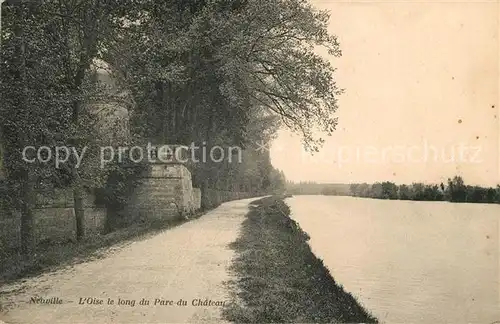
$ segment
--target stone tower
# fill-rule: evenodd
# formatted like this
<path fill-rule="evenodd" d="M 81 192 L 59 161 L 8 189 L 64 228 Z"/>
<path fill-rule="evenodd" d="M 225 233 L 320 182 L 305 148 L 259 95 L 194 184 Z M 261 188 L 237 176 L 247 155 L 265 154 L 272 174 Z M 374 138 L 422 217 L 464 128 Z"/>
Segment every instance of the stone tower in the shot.
<path fill-rule="evenodd" d="M 133 108 L 134 104 L 131 93 L 123 86 L 122 78 L 119 73 L 112 68 L 109 64 L 101 60 L 95 60 L 91 68 L 90 79 L 97 85 L 99 94 L 96 99 L 91 101 L 88 106 L 89 113 L 94 116 L 97 123 L 97 136 L 103 141 L 112 146 L 118 146 L 130 141 L 129 113 Z"/>

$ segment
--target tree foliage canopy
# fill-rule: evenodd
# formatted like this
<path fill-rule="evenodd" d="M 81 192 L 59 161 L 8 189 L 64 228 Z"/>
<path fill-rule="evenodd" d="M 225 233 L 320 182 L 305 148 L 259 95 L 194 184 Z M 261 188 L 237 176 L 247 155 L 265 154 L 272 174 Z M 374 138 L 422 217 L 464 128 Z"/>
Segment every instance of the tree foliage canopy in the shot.
<path fill-rule="evenodd" d="M 3 162 L 8 177 L 12 184 L 18 184 L 17 196 L 23 216 L 23 236 L 29 235 L 34 188 L 43 182 L 52 186 L 73 187 L 78 234 L 83 214 L 81 195 L 82 189 L 106 186 L 108 172 L 101 172 L 91 162 L 79 170 L 72 159 L 61 170 L 47 163 L 23 163 L 21 157 L 22 149 L 27 146 L 97 146 L 105 141 L 96 129 L 97 120 L 89 110 L 93 102 L 111 99 L 92 78 L 94 62 L 105 61 L 111 66 L 115 80 L 131 97 L 130 113 L 131 137 L 136 143 L 152 142 L 167 144 L 237 145 L 244 149 L 245 162 L 240 164 L 216 163 L 190 164 L 196 187 L 259 192 L 284 189 L 284 175 L 271 166 L 269 152 L 255 151 L 255 143 L 269 143 L 280 126 L 285 126 L 301 135 L 307 148 L 317 150 L 322 141 L 314 136 L 315 127 L 329 134 L 336 128 L 337 96 L 342 92 L 335 83 L 334 69 L 328 60 L 316 53 L 319 47 L 325 48 L 330 55 L 341 56 L 337 38 L 328 33 L 328 13 L 317 10 L 304 0 L 172 0 L 164 1 L 142 0 L 47 0 L 42 1 L 8 1 L 2 6 L 1 57 L 2 77 L 0 83 L 2 102 L 0 109 L 1 142 L 5 152 Z"/>

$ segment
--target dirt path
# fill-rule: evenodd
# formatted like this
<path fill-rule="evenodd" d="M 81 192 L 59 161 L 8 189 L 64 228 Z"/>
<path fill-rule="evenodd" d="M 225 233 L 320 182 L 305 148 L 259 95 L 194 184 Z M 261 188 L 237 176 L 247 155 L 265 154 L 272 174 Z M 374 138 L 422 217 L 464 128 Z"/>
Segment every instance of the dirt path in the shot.
<path fill-rule="evenodd" d="M 0 288 L 0 293 L 13 292 L 2 297 L 1 304 L 9 306 L 0 315 L 0 322 L 13 323 L 177 323 L 221 322 L 220 314 L 221 310 L 220 304 L 229 302 L 229 296 L 223 283 L 231 278 L 227 271 L 234 253 L 227 245 L 236 240 L 241 224 L 248 209 L 248 203 L 256 199 L 247 199 L 227 203 L 199 218 L 145 240 L 136 242 L 110 253 L 106 258 L 77 265 L 70 269 L 42 275 L 22 283 L 13 284 Z M 63 304 L 39 304 L 31 302 L 33 298 L 41 297 L 58 303 L 61 299 Z M 80 304 L 80 298 L 96 299 L 103 304 Z M 135 305 L 116 305 L 121 300 L 135 300 Z M 205 300 L 217 301 L 218 306 L 202 306 Z M 149 300 L 149 305 L 138 305 L 142 298 Z M 176 305 L 180 299 L 186 301 L 186 306 Z M 108 298 L 115 301 L 113 305 L 108 305 Z"/>

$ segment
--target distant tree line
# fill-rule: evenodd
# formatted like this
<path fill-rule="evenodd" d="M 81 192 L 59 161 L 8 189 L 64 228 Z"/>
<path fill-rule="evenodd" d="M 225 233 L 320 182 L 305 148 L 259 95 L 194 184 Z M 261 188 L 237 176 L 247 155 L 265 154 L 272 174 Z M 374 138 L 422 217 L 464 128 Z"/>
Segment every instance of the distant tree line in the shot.
<path fill-rule="evenodd" d="M 288 181 L 286 185 L 286 193 L 296 195 L 319 195 L 342 196 L 351 196 L 380 199 L 401 200 L 428 201 L 443 201 L 458 202 L 481 203 L 500 203 L 500 186 L 486 188 L 479 186 L 466 185 L 462 177 L 456 176 L 445 183 L 435 184 L 413 183 L 409 185 L 404 184 L 398 185 L 392 182 L 376 182 L 372 184 L 365 183 L 351 184 L 322 183 L 310 182 L 302 182 L 296 183 Z"/>
<path fill-rule="evenodd" d="M 458 202 L 481 203 L 500 203 L 500 184 L 493 188 L 491 187 L 487 188 L 478 186 L 466 185 L 462 177 L 456 176 L 452 179 L 448 179 L 447 184 L 432 184 L 414 183 L 410 185 L 403 184 L 399 185 L 392 182 L 377 182 L 373 184 L 361 183 L 363 184 L 350 184 L 350 195 L 358 197 L 364 197 L 380 199 L 428 201 L 443 201 Z"/>
<path fill-rule="evenodd" d="M 303 195 L 325 195 L 346 196 L 350 195 L 350 188 L 349 184 L 324 184 L 312 182 L 303 182 L 295 183 L 291 181 L 287 181 L 286 190 L 288 194 Z"/>

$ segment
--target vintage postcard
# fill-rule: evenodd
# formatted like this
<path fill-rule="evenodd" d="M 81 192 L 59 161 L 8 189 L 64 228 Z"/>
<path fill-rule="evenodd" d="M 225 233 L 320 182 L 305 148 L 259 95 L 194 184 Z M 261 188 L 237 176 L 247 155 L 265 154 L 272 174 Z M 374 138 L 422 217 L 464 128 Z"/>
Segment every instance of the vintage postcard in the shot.
<path fill-rule="evenodd" d="M 499 36 L 500 2 L 491 0 L 0 0 L 0 324 L 131 323 L 438 323 L 500 324 L 500 167 Z"/>

